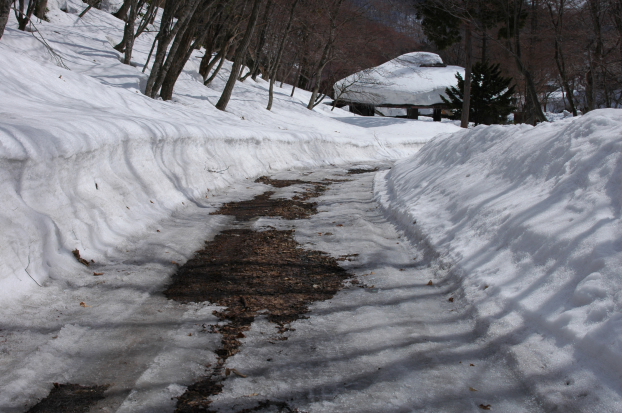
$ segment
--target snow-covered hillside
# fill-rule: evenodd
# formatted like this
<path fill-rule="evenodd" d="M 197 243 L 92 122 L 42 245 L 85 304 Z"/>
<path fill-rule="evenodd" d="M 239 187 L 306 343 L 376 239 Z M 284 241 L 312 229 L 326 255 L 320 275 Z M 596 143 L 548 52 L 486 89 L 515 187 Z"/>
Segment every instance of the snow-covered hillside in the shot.
<path fill-rule="evenodd" d="M 435 138 L 414 157 L 400 162 L 385 176 L 376 177 L 378 196 L 389 214 L 416 239 L 453 267 L 453 275 L 459 279 L 464 295 L 480 316 L 482 337 L 512 355 L 517 367 L 532 386 L 531 390 L 562 411 L 622 411 L 622 226 L 620 221 L 622 194 L 622 109 L 595 110 L 581 117 L 537 126 L 484 126 Z"/>
<path fill-rule="evenodd" d="M 290 87 L 276 88 L 274 109 L 267 112 L 267 86 L 263 80 L 238 83 L 226 113 L 214 107 L 230 71 L 225 68 L 210 88 L 203 86 L 197 69 L 202 53 L 196 51 L 177 84 L 173 101 L 166 102 L 149 99 L 140 93 L 148 76 L 141 71 L 154 38 L 151 32 L 137 38 L 132 66 L 121 64 L 120 55 L 112 46 L 122 38 L 123 22 L 103 11 L 92 9 L 81 19 L 77 16 L 86 6 L 81 0 L 50 1 L 49 22 L 34 21 L 40 33 L 18 32 L 13 17 L 0 43 L 0 186 L 3 196 L 0 202 L 0 298 L 16 299 L 38 284 L 44 285 L 52 275 L 59 281 L 86 270 L 71 255 L 75 248 L 88 260 L 104 261 L 107 251 L 129 236 L 141 233 L 157 220 L 190 203 L 201 205 L 209 191 L 223 187 L 234 181 L 281 169 L 354 161 L 394 158 L 413 153 L 437 132 L 458 129 L 450 123 L 414 128 L 411 121 L 386 119 L 372 125 L 356 126 L 359 118 L 322 104 L 313 111 L 305 109 L 310 94 L 302 90 L 290 99 Z M 53 49 L 53 53 L 39 40 L 42 36 Z"/>

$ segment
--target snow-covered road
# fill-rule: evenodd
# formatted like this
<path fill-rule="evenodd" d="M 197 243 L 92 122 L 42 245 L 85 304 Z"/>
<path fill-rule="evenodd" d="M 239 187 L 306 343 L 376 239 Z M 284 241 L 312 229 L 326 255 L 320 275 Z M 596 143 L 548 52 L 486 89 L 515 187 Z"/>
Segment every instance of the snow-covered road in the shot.
<path fill-rule="evenodd" d="M 434 258 L 434 252 L 418 250 L 387 220 L 373 198 L 373 173 L 349 176 L 353 181 L 334 184 L 319 202 L 319 213 L 307 220 L 295 222 L 297 240 L 310 248 L 325 251 L 336 257 L 358 253 L 354 261 L 344 261 L 343 265 L 363 283 L 364 287 L 354 285 L 343 290 L 331 300 L 314 304 L 309 318 L 294 323 L 286 341 L 268 341 L 276 332 L 275 325 L 265 320 L 257 321 L 244 340 L 242 351 L 228 360 L 227 365 L 245 374 L 247 378 L 232 375 L 225 383 L 224 392 L 214 398 L 213 408 L 220 412 L 234 412 L 257 406 L 260 401 L 284 402 L 302 412 L 478 412 L 490 405 L 491 410 L 505 412 L 533 412 L 542 411 L 512 368 L 513 360 L 506 358 L 499 345 L 483 341 L 475 312 L 462 299 L 458 281 L 448 277 L 448 268 Z M 343 169 L 316 171 L 305 179 L 343 178 Z M 273 176 L 282 179 L 299 179 L 299 173 L 282 173 Z M 257 224 L 276 226 L 280 221 L 262 219 Z M 292 222 L 281 221 L 281 226 L 288 227 Z"/>
<path fill-rule="evenodd" d="M 343 166 L 313 171 L 288 171 L 271 176 L 278 179 L 349 179 L 334 183 L 318 201 L 319 213 L 309 219 L 289 221 L 278 218 L 261 218 L 250 223 L 254 230 L 296 228 L 296 240 L 307 248 L 324 251 L 336 257 L 358 253 L 354 259 L 341 262 L 362 284 L 348 286 L 329 301 L 314 303 L 309 318 L 293 322 L 286 341 L 276 340 L 276 326 L 260 316 L 246 335 L 240 352 L 227 360 L 226 365 L 249 377 L 229 376 L 211 407 L 218 412 L 236 412 L 269 400 L 265 412 L 284 402 L 294 410 L 313 412 L 392 412 L 411 411 L 476 412 L 488 407 L 503 412 L 542 411 L 512 368 L 514 360 L 507 358 L 499 343 L 486 343 L 475 312 L 463 299 L 458 282 L 447 275 L 449 268 L 435 258 L 434 251 L 416 249 L 385 217 L 373 197 L 373 173 L 347 175 Z M 161 293 L 177 265 L 186 261 L 201 244 L 232 223 L 232 218 L 208 214 L 216 208 L 191 208 L 153 227 L 153 235 L 129 241 L 117 249 L 116 257 L 92 267 L 96 275 L 89 281 L 48 288 L 30 298 L 42 304 L 36 307 L 26 306 L 18 324 L 9 312 L 2 315 L 0 336 L 0 411 L 21 413 L 47 395 L 55 382 L 88 385 L 110 385 L 103 400 L 91 408 L 91 412 L 173 412 L 176 400 L 186 387 L 208 372 L 207 365 L 215 363 L 221 335 L 207 333 L 218 320 L 212 313 L 217 307 L 207 303 L 182 305 L 164 298 Z M 294 186 L 276 189 L 248 180 L 212 197 L 215 206 L 224 201 L 248 199 L 269 189 L 277 191 L 273 197 L 290 197 L 301 188 Z"/>

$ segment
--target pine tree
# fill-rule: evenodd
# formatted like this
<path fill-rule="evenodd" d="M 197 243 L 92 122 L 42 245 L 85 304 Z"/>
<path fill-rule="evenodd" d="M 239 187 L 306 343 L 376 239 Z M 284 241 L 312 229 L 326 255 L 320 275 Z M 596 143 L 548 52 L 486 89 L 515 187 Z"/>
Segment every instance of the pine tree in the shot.
<path fill-rule="evenodd" d="M 515 109 L 514 104 L 515 85 L 509 86 L 513 79 L 501 76 L 499 64 L 490 64 L 486 62 L 477 62 L 473 67 L 472 77 L 471 102 L 469 117 L 469 121 L 477 124 L 492 124 L 505 123 L 508 115 Z M 456 76 L 458 83 L 457 87 L 453 86 L 444 90 L 450 100 L 441 95 L 442 100 L 454 110 L 454 117 L 459 120 L 461 115 L 464 84 L 464 80 L 458 72 Z"/>

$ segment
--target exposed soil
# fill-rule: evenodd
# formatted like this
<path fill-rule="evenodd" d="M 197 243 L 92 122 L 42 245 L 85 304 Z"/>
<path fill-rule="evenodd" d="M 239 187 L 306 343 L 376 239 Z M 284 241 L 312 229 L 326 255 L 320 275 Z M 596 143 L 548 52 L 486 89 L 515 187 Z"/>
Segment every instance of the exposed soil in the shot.
<path fill-rule="evenodd" d="M 377 172 L 379 170 L 376 166 L 376 168 L 357 168 L 349 169 L 347 173 L 349 175 L 360 174 L 373 172 Z"/>
<path fill-rule="evenodd" d="M 256 183 L 261 183 L 272 186 L 276 188 L 282 188 L 294 185 L 309 184 L 314 182 L 297 180 L 283 180 L 273 179 L 267 176 L 262 176 L 253 181 Z"/>
<path fill-rule="evenodd" d="M 224 204 L 219 210 L 212 213 L 214 215 L 234 215 L 238 221 L 247 221 L 260 216 L 265 216 L 274 217 L 279 216 L 288 219 L 300 219 L 305 218 L 316 213 L 316 204 L 303 202 L 299 200 L 276 198 L 271 198 L 274 192 L 268 191 L 248 201 L 234 202 Z"/>
<path fill-rule="evenodd" d="M 76 384 L 64 384 L 54 383 L 54 386 L 49 395 L 30 409 L 27 413 L 84 413 L 88 412 L 90 407 L 104 398 L 103 394 L 110 385 L 94 386 L 83 386 Z"/>
<path fill-rule="evenodd" d="M 189 388 L 178 400 L 176 413 L 209 412 L 210 397 L 221 392 L 223 387 L 222 383 L 230 373 L 245 377 L 243 372 L 225 368 L 226 359 L 240 351 L 241 340 L 259 313 L 265 314 L 270 322 L 278 324 L 278 333 L 273 340 L 288 340 L 284 333 L 292 330 L 289 324 L 309 311 L 309 305 L 316 301 L 330 299 L 343 285 L 343 281 L 351 276 L 339 266 L 337 260 L 322 252 L 303 249 L 294 239 L 294 230 L 269 230 L 260 232 L 247 229 L 230 229 L 220 233 L 173 275 L 172 283 L 164 293 L 167 298 L 186 303 L 208 301 L 228 308 L 214 314 L 227 324 L 212 328 L 212 332 L 222 334 L 221 347 L 217 350 L 218 362 L 209 375 Z M 217 214 L 234 215 L 238 221 L 247 221 L 258 216 L 280 216 L 287 219 L 302 219 L 316 213 L 316 203 L 304 201 L 322 194 L 332 182 L 308 182 L 296 180 L 275 180 L 262 176 L 257 181 L 280 188 L 288 186 L 305 184 L 312 186 L 292 199 L 272 199 L 273 192 L 267 192 L 248 201 L 234 202 L 223 205 Z M 268 408 L 275 408 L 279 411 L 297 412 L 284 402 L 258 401 L 257 407 L 243 410 L 237 413 L 257 411 Z"/>
<path fill-rule="evenodd" d="M 291 329 L 286 325 L 307 313 L 309 304 L 316 301 L 329 299 L 338 291 L 349 274 L 337 264 L 337 260 L 321 252 L 302 249 L 293 238 L 293 230 L 284 231 L 272 230 L 261 232 L 244 229 L 226 230 L 218 235 L 181 268 L 173 277 L 173 282 L 165 292 L 167 298 L 186 303 L 208 301 L 228 308 L 223 311 L 214 313 L 223 321 L 229 322 L 213 331 L 222 334 L 222 347 L 218 350 L 219 366 L 211 376 L 189 388 L 187 392 L 179 398 L 177 412 L 193 412 L 210 405 L 207 397 L 221 392 L 222 384 L 218 383 L 218 377 L 222 378 L 222 367 L 227 358 L 237 353 L 241 344 L 239 340 L 250 327 L 259 311 L 265 313 L 269 320 L 280 325 L 279 332 L 283 333 Z M 233 374 L 242 374 L 234 370 Z"/>

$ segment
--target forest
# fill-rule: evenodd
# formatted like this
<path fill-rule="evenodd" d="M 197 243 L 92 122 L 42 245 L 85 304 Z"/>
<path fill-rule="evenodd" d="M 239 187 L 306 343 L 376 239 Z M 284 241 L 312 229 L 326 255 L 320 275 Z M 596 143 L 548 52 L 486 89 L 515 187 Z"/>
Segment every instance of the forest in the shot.
<path fill-rule="evenodd" d="M 207 87 L 219 73 L 226 58 L 233 62 L 233 70 L 216 107 L 225 110 L 236 82 L 259 76 L 271 83 L 270 98 L 267 109 L 271 108 L 274 82 L 287 83 L 312 92 L 307 108 L 311 109 L 333 93 L 333 83 L 347 75 L 375 66 L 410 51 L 428 51 L 439 53 L 446 63 L 465 67 L 466 73 L 463 83 L 464 105 L 469 102 L 472 67 L 477 64 L 498 65 L 498 71 L 513 81 L 517 120 L 533 123 L 546 121 L 545 112 L 567 111 L 575 115 L 599 108 L 622 106 L 622 0 L 125 0 L 114 15 L 126 22 L 123 40 L 114 47 L 124 55 L 123 62 L 131 65 L 134 40 L 146 31 L 157 31 L 149 60 L 142 70 L 150 74 L 144 93 L 149 97 L 170 100 L 177 80 L 194 49 L 205 48 L 199 71 Z M 11 12 L 15 13 L 21 30 L 32 30 L 34 20 L 45 19 L 48 0 L 3 0 L 0 4 L 0 37 Z M 93 7 L 101 7 L 103 0 L 87 0 L 82 16 Z M 162 10 L 161 26 L 153 27 L 158 10 Z"/>

